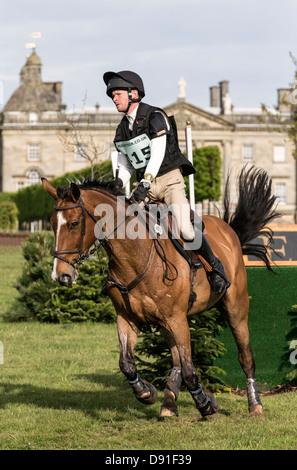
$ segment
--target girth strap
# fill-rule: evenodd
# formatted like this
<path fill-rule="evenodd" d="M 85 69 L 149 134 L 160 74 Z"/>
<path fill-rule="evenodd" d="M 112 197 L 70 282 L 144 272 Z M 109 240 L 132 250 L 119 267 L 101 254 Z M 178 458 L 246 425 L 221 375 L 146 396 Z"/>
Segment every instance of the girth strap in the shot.
<path fill-rule="evenodd" d="M 112 287 L 117 287 L 120 291 L 122 293 L 127 293 L 138 285 L 145 277 L 150 269 L 152 265 L 153 258 L 154 252 L 154 243 L 152 243 L 152 245 L 149 257 L 148 262 L 143 272 L 127 285 L 125 286 L 121 284 L 109 273 L 111 280 L 108 279 L 106 282 L 110 284 L 111 284 Z"/>
<path fill-rule="evenodd" d="M 153 259 L 155 252 L 155 241 L 153 241 L 148 261 L 144 271 L 140 274 L 132 281 L 126 286 L 119 283 L 109 271 L 109 275 L 111 279 L 107 279 L 107 283 L 114 287 L 118 288 L 122 295 L 129 315 L 133 315 L 132 308 L 130 302 L 129 296 L 129 292 L 133 289 L 145 278 L 152 266 Z"/>

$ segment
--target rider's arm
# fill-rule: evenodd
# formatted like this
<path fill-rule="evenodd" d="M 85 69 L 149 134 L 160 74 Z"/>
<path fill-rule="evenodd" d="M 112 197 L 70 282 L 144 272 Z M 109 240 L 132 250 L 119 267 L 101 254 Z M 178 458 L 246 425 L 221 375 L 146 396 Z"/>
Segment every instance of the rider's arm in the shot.
<path fill-rule="evenodd" d="M 162 112 L 156 111 L 151 118 L 150 123 L 151 154 L 150 159 L 147 166 L 145 170 L 145 175 L 151 175 L 154 180 L 158 173 L 164 158 L 166 149 L 167 138 L 167 134 L 170 130 L 170 126 L 167 118 Z"/>
<path fill-rule="evenodd" d="M 125 156 L 121 153 L 119 153 L 118 156 L 118 164 L 119 172 L 118 177 L 122 180 L 123 184 L 124 188 L 130 180 L 131 177 L 133 173 L 134 169 L 132 165 Z"/>

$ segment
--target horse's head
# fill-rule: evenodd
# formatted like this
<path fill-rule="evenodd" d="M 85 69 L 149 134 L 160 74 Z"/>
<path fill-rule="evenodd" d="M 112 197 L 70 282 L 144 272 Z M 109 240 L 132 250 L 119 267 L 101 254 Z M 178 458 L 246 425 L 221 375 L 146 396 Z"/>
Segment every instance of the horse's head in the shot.
<path fill-rule="evenodd" d="M 86 225 L 86 214 L 89 213 L 85 208 L 78 185 L 72 182 L 70 187 L 56 189 L 44 178 L 42 178 L 42 183 L 45 190 L 56 200 L 55 211 L 51 218 L 51 223 L 55 236 L 55 246 L 54 257 L 55 257 L 52 275 L 53 280 L 58 280 L 61 285 L 70 287 L 76 280 L 78 275 L 76 262 L 82 260 L 87 253 L 90 246 L 94 241 L 94 228 L 93 224 Z"/>

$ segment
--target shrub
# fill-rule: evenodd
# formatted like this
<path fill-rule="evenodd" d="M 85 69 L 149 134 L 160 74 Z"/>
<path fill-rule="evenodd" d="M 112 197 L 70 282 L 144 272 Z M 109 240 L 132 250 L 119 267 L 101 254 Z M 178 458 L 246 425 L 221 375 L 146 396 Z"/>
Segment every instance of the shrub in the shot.
<path fill-rule="evenodd" d="M 53 262 L 54 238 L 50 232 L 33 233 L 23 245 L 23 253 L 25 260 L 23 271 L 15 286 L 19 295 L 5 318 L 12 321 L 29 320 L 37 320 L 47 322 L 75 322 L 88 320 L 110 322 L 114 322 L 116 317 L 111 301 L 106 297 L 101 296 L 101 289 L 104 282 L 104 278 L 101 272 L 101 267 L 107 265 L 107 259 L 104 252 L 100 250 L 101 266 L 97 258 L 90 258 L 80 267 L 79 276 L 75 285 L 70 288 L 60 286 L 51 279 L 51 274 Z"/>
<path fill-rule="evenodd" d="M 43 310 L 38 313 L 38 319 L 42 321 L 61 322 L 82 322 L 87 320 L 98 321 L 108 323 L 115 322 L 116 318 L 116 314 L 113 306 L 109 298 L 101 295 L 101 291 L 104 281 L 97 258 L 90 258 L 80 267 L 78 281 L 70 288 L 58 286 L 56 285 L 50 290 L 49 297 L 45 303 Z M 100 252 L 101 262 L 106 263 L 105 253 Z"/>
<path fill-rule="evenodd" d="M 218 376 L 226 373 L 221 369 L 213 365 L 213 361 L 222 355 L 225 351 L 223 343 L 214 338 L 215 334 L 222 329 L 220 314 L 215 308 L 210 310 L 188 318 L 191 335 L 192 358 L 201 384 L 209 389 L 216 390 L 223 388 L 225 384 L 223 380 Z M 172 367 L 172 361 L 170 351 L 168 346 L 160 332 L 158 327 L 154 326 L 147 326 L 144 332 L 139 335 L 140 340 L 135 349 L 137 365 L 140 373 L 144 375 L 146 379 L 157 386 L 164 387 L 169 377 L 170 371 Z"/>
<path fill-rule="evenodd" d="M 215 146 L 206 146 L 208 147 L 196 148 L 193 151 L 193 164 L 196 170 L 194 177 L 194 183 L 195 199 L 196 203 L 201 202 L 204 200 L 217 201 L 219 200 L 221 193 L 221 171 L 222 163 L 219 148 Z M 186 178 L 187 184 L 188 187 L 188 178 Z"/>
<path fill-rule="evenodd" d="M 8 231 L 9 230 L 16 230 L 18 211 L 16 204 L 11 200 L 3 200 L 1 201 L 0 202 L 0 230 Z"/>
<path fill-rule="evenodd" d="M 0 202 L 7 201 L 14 201 L 15 199 L 15 194 L 17 193 L 11 192 L 0 192 Z"/>

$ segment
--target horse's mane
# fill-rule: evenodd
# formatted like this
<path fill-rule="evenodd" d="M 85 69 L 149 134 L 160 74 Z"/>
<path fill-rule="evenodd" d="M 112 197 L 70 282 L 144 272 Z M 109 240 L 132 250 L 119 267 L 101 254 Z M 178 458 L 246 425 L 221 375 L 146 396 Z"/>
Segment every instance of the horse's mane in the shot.
<path fill-rule="evenodd" d="M 58 187 L 59 195 L 64 200 L 68 195 L 72 185 L 74 184 L 78 186 L 79 189 L 87 190 L 91 190 L 93 189 L 106 191 L 112 195 L 117 196 L 124 196 L 124 190 L 120 190 L 115 188 L 112 188 L 110 184 L 113 180 L 104 178 L 99 179 L 90 180 L 86 179 L 82 181 L 76 180 L 72 180 L 68 179 L 69 185 L 62 188 Z"/>

